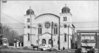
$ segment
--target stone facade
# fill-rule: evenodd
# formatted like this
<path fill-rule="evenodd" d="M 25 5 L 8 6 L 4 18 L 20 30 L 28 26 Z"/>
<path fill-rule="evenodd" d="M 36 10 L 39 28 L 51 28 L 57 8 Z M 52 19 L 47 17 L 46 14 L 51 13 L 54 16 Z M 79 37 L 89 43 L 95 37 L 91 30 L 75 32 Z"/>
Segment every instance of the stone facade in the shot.
<path fill-rule="evenodd" d="M 60 49 L 58 48 L 63 49 L 69 49 L 71 48 L 71 44 L 73 36 L 72 36 L 75 31 L 75 28 L 73 24 L 72 23 L 72 14 L 70 13 L 70 9 L 66 6 L 62 8 L 62 13 L 61 11 L 60 15 L 56 15 L 51 13 L 47 13 L 41 14 L 37 16 L 36 16 L 34 12 L 31 8 L 26 11 L 26 14 L 24 20 L 25 25 L 24 28 L 24 46 L 31 46 L 31 44 L 41 47 L 51 48 Z"/>

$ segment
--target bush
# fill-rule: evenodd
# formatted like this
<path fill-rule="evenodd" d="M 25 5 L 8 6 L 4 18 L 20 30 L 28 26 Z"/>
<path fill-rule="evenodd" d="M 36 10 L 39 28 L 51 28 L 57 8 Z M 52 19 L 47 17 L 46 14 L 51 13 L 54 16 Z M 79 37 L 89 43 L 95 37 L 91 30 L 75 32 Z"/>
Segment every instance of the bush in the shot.
<path fill-rule="evenodd" d="M 3 49 L 8 49 L 8 46 L 1 46 L 0 48 Z"/>
<path fill-rule="evenodd" d="M 44 50 L 47 51 L 57 51 L 57 49 L 52 48 L 50 49 Z"/>
<path fill-rule="evenodd" d="M 38 48 L 38 51 L 43 51 L 43 49 L 42 48 Z"/>
<path fill-rule="evenodd" d="M 9 46 L 14 46 L 14 44 L 13 43 L 9 43 Z"/>

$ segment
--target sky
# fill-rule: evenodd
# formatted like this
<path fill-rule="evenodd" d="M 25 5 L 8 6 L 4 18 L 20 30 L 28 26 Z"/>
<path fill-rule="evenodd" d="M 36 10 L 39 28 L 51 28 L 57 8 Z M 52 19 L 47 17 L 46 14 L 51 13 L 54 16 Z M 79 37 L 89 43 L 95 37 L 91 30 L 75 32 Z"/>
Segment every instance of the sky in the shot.
<path fill-rule="evenodd" d="M 99 22 L 98 15 L 98 1 L 7 1 L 7 3 L 2 3 L 1 8 L 2 8 L 1 11 L 1 18 L 2 16 L 1 20 L 4 25 L 7 25 L 11 27 L 15 30 L 20 34 L 23 34 L 24 22 L 24 18 L 25 18 L 24 16 L 26 12 L 27 8 L 28 10 L 31 5 L 31 10 L 32 8 L 34 12 L 36 16 L 37 16 L 44 13 L 52 13 L 58 15 L 60 15 L 61 11 L 61 10 L 65 5 L 66 4 L 71 10 L 73 23 L 75 26 L 77 31 L 78 30 L 97 30 L 99 26 L 98 25 L 98 20 Z"/>

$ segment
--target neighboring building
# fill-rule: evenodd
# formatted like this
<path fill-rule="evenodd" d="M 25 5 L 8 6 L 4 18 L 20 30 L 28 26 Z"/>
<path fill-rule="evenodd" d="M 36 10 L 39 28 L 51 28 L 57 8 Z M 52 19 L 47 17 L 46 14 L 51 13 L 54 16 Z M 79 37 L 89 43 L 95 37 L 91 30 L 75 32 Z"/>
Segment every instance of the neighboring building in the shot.
<path fill-rule="evenodd" d="M 2 24 L 0 22 L 0 47 L 3 43 L 2 44 L 3 33 L 2 28 Z"/>
<path fill-rule="evenodd" d="M 96 44 L 97 42 L 96 47 L 97 48 L 99 49 L 99 33 L 97 33 L 97 39 Z"/>
<path fill-rule="evenodd" d="M 34 12 L 31 8 L 26 11 L 26 14 L 24 20 L 25 24 L 24 31 L 24 46 L 31 46 L 31 44 L 35 45 L 40 47 L 45 46 L 48 48 L 64 49 L 70 49 L 72 44 L 70 43 L 72 43 L 73 33 L 75 33 L 75 27 L 72 23 L 72 14 L 70 12 L 70 7 L 69 9 L 66 5 L 65 7 L 63 7 L 59 16 L 51 13 L 47 13 L 41 14 L 37 16 L 36 16 Z"/>
<path fill-rule="evenodd" d="M 78 47 L 83 46 L 90 46 L 94 48 L 97 48 L 98 46 L 98 38 L 99 30 L 77 30 L 78 36 Z"/>

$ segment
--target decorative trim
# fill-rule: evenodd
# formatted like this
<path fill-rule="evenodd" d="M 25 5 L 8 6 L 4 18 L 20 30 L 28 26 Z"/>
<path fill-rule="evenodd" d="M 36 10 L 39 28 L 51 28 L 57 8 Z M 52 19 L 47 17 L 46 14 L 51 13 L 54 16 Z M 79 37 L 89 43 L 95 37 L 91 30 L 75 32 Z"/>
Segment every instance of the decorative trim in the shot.
<path fill-rule="evenodd" d="M 46 34 L 53 35 L 51 33 L 47 32 L 44 33 L 40 35 L 42 35 Z"/>
<path fill-rule="evenodd" d="M 40 16 L 47 15 L 52 15 L 58 18 L 61 18 L 59 16 L 51 13 L 46 13 L 38 15 L 35 19 L 39 18 Z"/>

